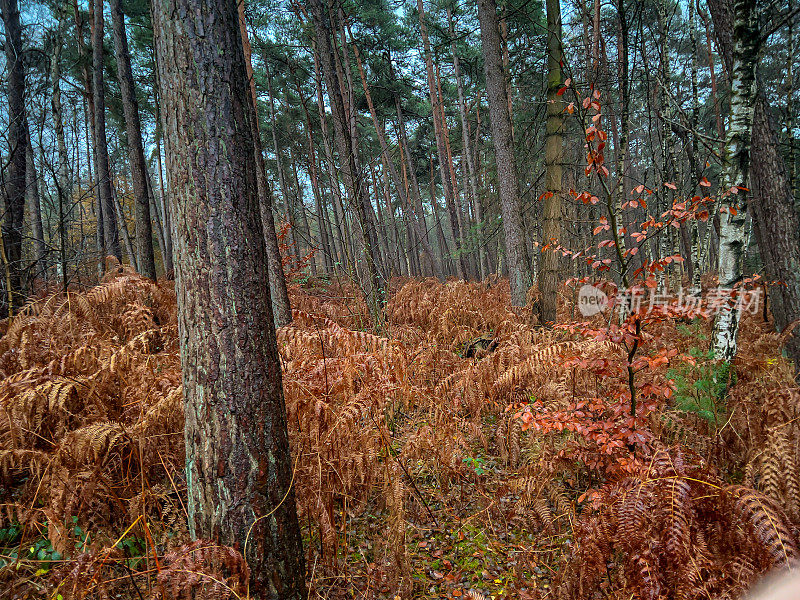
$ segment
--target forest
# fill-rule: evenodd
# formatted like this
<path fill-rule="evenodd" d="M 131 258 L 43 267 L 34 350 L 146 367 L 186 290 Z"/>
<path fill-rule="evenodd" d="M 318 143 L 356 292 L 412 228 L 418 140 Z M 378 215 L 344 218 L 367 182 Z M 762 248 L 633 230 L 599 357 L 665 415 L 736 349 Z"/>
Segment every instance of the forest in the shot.
<path fill-rule="evenodd" d="M 800 477 L 800 52 L 797 48 L 800 4 L 786 0 L 0 0 L 0 598 L 63 600 L 276 599 L 653 600 L 787 599 L 800 597 Z"/>

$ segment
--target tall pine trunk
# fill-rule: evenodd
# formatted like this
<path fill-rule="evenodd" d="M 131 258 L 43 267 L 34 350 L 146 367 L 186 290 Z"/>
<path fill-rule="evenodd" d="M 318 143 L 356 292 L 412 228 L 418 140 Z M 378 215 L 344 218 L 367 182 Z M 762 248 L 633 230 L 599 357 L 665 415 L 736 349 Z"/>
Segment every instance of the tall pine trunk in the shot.
<path fill-rule="evenodd" d="M 355 154 L 350 120 L 346 113 L 342 91 L 345 87 L 336 67 L 337 60 L 332 35 L 329 12 L 322 0 L 310 0 L 311 5 L 321 70 L 325 80 L 332 111 L 335 134 L 334 139 L 340 160 L 344 167 L 343 171 L 345 184 L 352 207 L 357 217 L 361 230 L 366 270 L 365 293 L 372 321 L 375 328 L 382 325 L 384 297 L 384 282 L 379 272 L 376 257 L 379 253 L 376 235 L 368 215 L 372 209 L 367 196 L 365 182 L 359 170 Z"/>
<path fill-rule="evenodd" d="M 244 0 L 239 0 L 238 5 L 238 13 L 239 25 L 245 59 L 246 72 L 248 79 L 253 108 L 255 112 L 252 120 L 257 182 L 259 198 L 259 205 L 268 264 L 268 271 L 273 318 L 276 328 L 289 324 L 292 320 L 292 316 L 286 281 L 274 221 L 274 197 L 267 178 L 257 107 L 257 96 L 252 69 L 252 52 L 246 25 Z"/>
<path fill-rule="evenodd" d="M 467 110 L 460 68 L 460 63 L 456 43 L 455 29 L 452 11 L 448 6 L 447 11 L 451 51 L 458 94 L 459 111 L 462 131 L 463 154 L 466 164 L 467 176 L 469 184 L 468 188 L 472 203 L 476 230 L 475 242 L 478 253 L 478 268 L 480 279 L 483 280 L 488 274 L 485 267 L 485 250 L 482 232 L 483 224 L 477 182 L 477 177 L 470 140 L 469 124 L 467 116 Z"/>
<path fill-rule="evenodd" d="M 93 79 L 95 151 L 97 190 L 99 200 L 98 204 L 102 212 L 102 223 L 104 251 L 121 262 L 122 256 L 114 199 L 112 195 L 106 131 L 105 106 L 104 65 L 104 49 L 103 45 L 104 19 L 103 4 L 102 0 L 93 0 L 93 16 L 94 24 L 92 34 L 92 51 Z"/>
<path fill-rule="evenodd" d="M 66 12 L 62 5 L 58 12 L 58 22 L 50 64 L 50 74 L 52 86 L 51 102 L 52 116 L 55 131 L 58 157 L 58 162 L 55 171 L 55 180 L 57 199 L 59 251 L 59 265 L 62 287 L 62 291 L 66 292 L 68 287 L 68 280 L 66 253 L 67 249 L 66 222 L 66 200 L 71 197 L 71 185 L 69 179 L 69 157 L 66 144 L 63 119 L 63 109 L 61 101 L 61 90 L 60 86 L 61 70 L 60 62 L 63 37 L 66 26 Z"/>
<path fill-rule="evenodd" d="M 183 377 L 189 525 L 192 536 L 234 546 L 243 551 L 251 573 L 249 593 L 258 598 L 305 599 L 303 551 L 296 511 L 282 383 L 271 307 L 267 258 L 261 221 L 253 122 L 255 111 L 249 91 L 235 0 L 157 0 L 154 4 L 154 36 L 159 59 L 169 190 L 173 203 L 176 252 L 176 282 Z"/>
<path fill-rule="evenodd" d="M 121 6 L 121 0 L 109 0 L 112 21 L 117 67 L 126 126 L 128 153 L 135 202 L 136 250 L 136 265 L 141 274 L 151 279 L 156 279 L 156 269 L 152 238 L 152 224 L 150 212 L 150 203 L 147 186 L 147 174 L 143 149 L 140 119 L 132 72 L 123 12 Z"/>
<path fill-rule="evenodd" d="M 521 202 L 513 143 L 506 84 L 500 48 L 500 38 L 495 0 L 478 0 L 478 9 L 484 57 L 484 64 L 497 171 L 497 178 L 505 241 L 506 256 L 511 288 L 511 306 L 525 306 L 528 290 L 532 284 L 530 266 L 520 209 Z"/>
<path fill-rule="evenodd" d="M 47 280 L 47 247 L 44 234 L 39 186 L 40 182 L 36 169 L 35 158 L 30 136 L 30 132 L 28 128 L 28 141 L 26 149 L 26 202 L 31 228 L 31 233 L 34 245 L 34 256 L 35 264 L 31 271 L 30 276 L 35 277 L 40 276 Z"/>
<path fill-rule="evenodd" d="M 417 0 L 421 36 L 423 43 L 424 56 L 426 67 L 426 73 L 432 112 L 440 176 L 455 247 L 455 262 L 459 279 L 466 279 L 466 269 L 464 257 L 460 251 L 461 243 L 461 234 L 455 200 L 455 194 L 451 172 L 451 162 L 448 158 L 447 146 L 445 139 L 446 134 L 444 121 L 445 117 L 438 88 L 437 79 L 434 69 L 432 53 L 428 35 L 423 0 Z"/>

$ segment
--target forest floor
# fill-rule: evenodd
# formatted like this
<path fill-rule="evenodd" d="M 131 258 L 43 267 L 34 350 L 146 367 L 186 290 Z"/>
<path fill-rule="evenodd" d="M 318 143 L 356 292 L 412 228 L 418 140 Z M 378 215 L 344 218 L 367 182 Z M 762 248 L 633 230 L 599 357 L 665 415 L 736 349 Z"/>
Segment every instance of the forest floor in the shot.
<path fill-rule="evenodd" d="M 312 279 L 291 287 L 294 323 L 277 331 L 310 593 L 316 598 L 721 598 L 736 597 L 763 572 L 795 562 L 800 505 L 800 393 L 780 349 L 782 341 L 760 313 L 746 315 L 740 336 L 740 352 L 731 370 L 709 358 L 710 321 L 665 314 L 640 321 L 641 335 L 600 315 L 584 320 L 576 311 L 574 287 L 564 287 L 559 294 L 559 328 L 538 328 L 528 309 L 510 310 L 505 280 L 479 283 L 393 280 L 382 335 L 366 333 L 366 307 L 350 285 Z M 170 282 L 152 283 L 124 270 L 87 292 L 41 297 L 4 325 L 0 346 L 0 585 L 3 598 L 171 598 L 191 591 L 198 597 L 246 597 L 246 566 L 237 551 L 189 541 L 186 523 L 182 407 L 175 296 Z"/>

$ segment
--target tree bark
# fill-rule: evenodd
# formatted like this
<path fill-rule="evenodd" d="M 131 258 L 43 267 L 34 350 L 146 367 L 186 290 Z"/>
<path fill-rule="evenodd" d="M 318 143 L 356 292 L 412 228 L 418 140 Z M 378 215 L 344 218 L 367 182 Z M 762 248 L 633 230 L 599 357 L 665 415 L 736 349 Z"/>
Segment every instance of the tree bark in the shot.
<path fill-rule="evenodd" d="M 141 274 L 151 279 L 156 280 L 156 270 L 152 236 L 152 224 L 150 212 L 150 205 L 147 187 L 147 174 L 143 149 L 139 112 L 131 67 L 125 23 L 120 0 L 109 0 L 113 31 L 118 75 L 126 127 L 128 154 L 135 202 L 136 248 L 136 265 Z"/>
<path fill-rule="evenodd" d="M 249 91 L 235 0 L 156 0 L 154 7 L 154 35 L 159 61 L 169 187 L 174 209 L 173 225 L 177 252 L 176 277 L 183 376 L 190 534 L 240 548 L 251 570 L 250 595 L 261 598 L 305 599 L 303 552 L 292 486 L 292 471 L 281 378 L 269 290 L 269 280 L 257 181 L 256 146 L 253 139 L 255 111 Z"/>
<path fill-rule="evenodd" d="M 511 306 L 524 306 L 531 283 L 531 272 L 520 210 L 520 193 L 514 152 L 506 86 L 500 49 L 500 40 L 495 0 L 478 0 L 478 9 L 484 57 L 484 66 L 497 168 L 497 174 L 505 242 L 506 255 L 511 287 Z"/>
<path fill-rule="evenodd" d="M 6 69 L 8 74 L 8 131 L 9 149 L 8 166 L 3 169 L 2 179 L 5 199 L 5 214 L 2 227 L 5 292 L 5 306 L 2 312 L 7 316 L 11 316 L 14 310 L 24 302 L 22 286 L 22 239 L 25 203 L 28 139 L 24 101 L 25 95 L 25 77 L 22 42 L 22 32 L 17 0 L 0 0 L 0 10 L 4 24 L 5 38 Z"/>
<path fill-rule="evenodd" d="M 563 146 L 562 140 L 563 122 L 563 102 L 558 93 L 563 84 L 561 65 L 563 61 L 561 10 L 559 0 L 546 0 L 547 21 L 548 71 L 548 95 L 545 152 L 545 194 L 543 210 L 543 219 L 542 266 L 540 272 L 539 285 L 541 296 L 539 320 L 540 324 L 548 326 L 557 322 L 557 295 L 559 268 L 559 254 L 558 247 L 561 242 L 561 205 Z"/>

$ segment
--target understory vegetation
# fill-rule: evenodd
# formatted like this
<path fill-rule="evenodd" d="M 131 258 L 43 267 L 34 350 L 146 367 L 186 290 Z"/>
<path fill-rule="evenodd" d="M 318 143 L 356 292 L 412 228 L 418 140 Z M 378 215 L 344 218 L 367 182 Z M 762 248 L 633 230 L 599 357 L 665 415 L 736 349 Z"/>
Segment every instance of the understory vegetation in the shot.
<path fill-rule="evenodd" d="M 441 283 L 434 279 L 393 279 L 382 336 L 363 332 L 368 306 L 349 284 L 311 278 L 290 288 L 294 322 L 278 331 L 298 511 L 304 535 L 307 577 L 312 598 L 735 598 L 768 570 L 784 568 L 798 558 L 800 394 L 771 323 L 747 313 L 739 336 L 740 350 L 730 370 L 718 366 L 708 353 L 710 322 L 669 317 L 646 323 L 633 384 L 637 403 L 632 408 L 624 325 L 576 321 L 571 286 L 559 289 L 559 328 L 533 327 L 530 307 L 510 310 L 507 280 Z M 182 394 L 175 293 L 171 281 L 153 282 L 122 268 L 91 290 L 37 298 L 4 324 L 0 346 L 0 490 L 5 500 L 0 518 L 0 594 L 10 598 L 247 598 L 248 567 L 238 549 L 190 539 L 187 520 Z"/>

